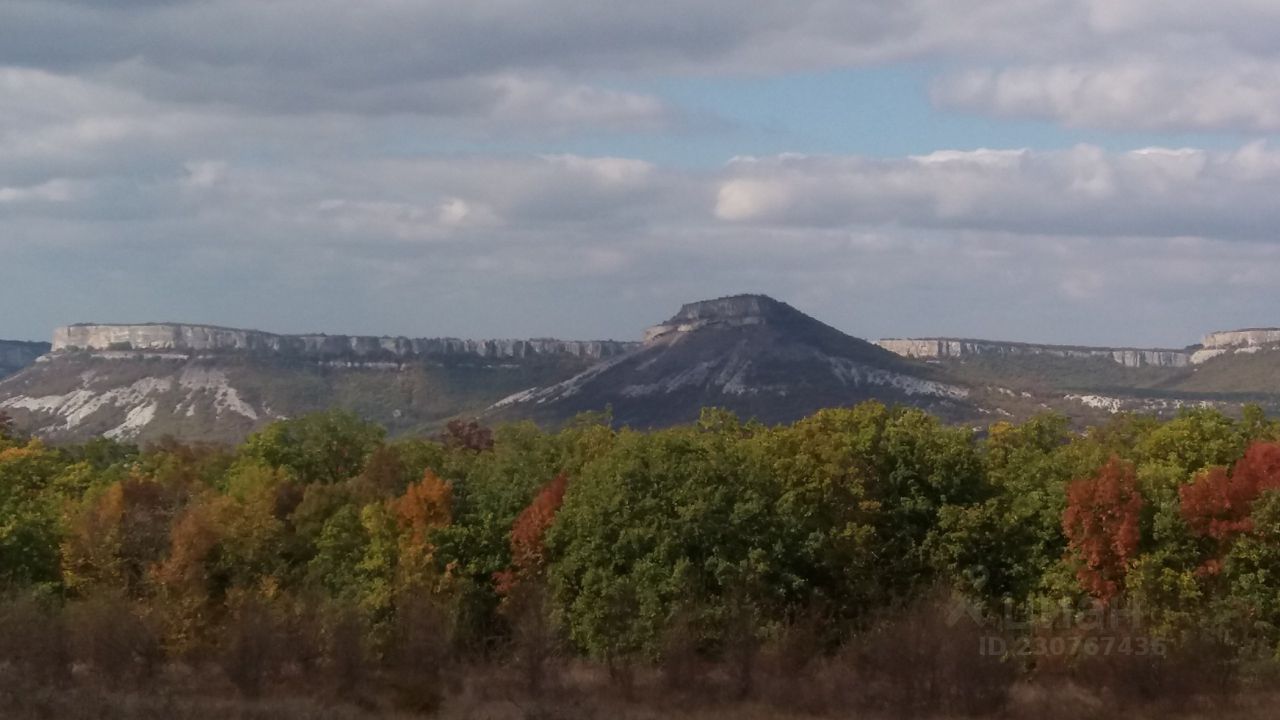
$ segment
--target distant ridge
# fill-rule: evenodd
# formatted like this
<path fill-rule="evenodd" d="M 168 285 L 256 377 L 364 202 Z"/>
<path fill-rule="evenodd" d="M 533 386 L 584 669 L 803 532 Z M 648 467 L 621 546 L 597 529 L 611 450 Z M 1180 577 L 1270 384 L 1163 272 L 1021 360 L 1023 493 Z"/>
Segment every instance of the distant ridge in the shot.
<path fill-rule="evenodd" d="M 874 343 L 853 337 L 765 294 L 738 294 L 684 303 L 668 319 L 644 330 L 642 342 L 603 340 L 421 338 L 324 334 L 282 334 L 191 322 L 79 323 L 56 329 L 52 343 L 0 342 L 0 410 L 28 431 L 54 443 L 103 436 L 145 443 L 163 437 L 234 442 L 275 419 L 334 408 L 349 409 L 398 433 L 434 432 L 451 419 L 481 417 L 487 422 L 527 419 L 555 426 L 584 411 L 612 410 L 615 423 L 655 428 L 695 419 L 704 407 L 714 406 L 769 423 L 790 421 L 823 408 L 873 400 L 925 409 L 946 420 L 981 428 L 998 419 L 1017 419 L 1048 411 L 1062 412 L 1082 427 L 1121 410 L 1165 414 L 1206 405 L 1236 412 L 1247 402 L 1280 413 L 1280 327 L 1208 332 L 1201 344 L 1180 348 L 1103 347 L 1000 341 L 952 337 L 886 338 Z"/>
<path fill-rule="evenodd" d="M 51 347 L 49 343 L 39 342 L 17 341 L 0 340 L 0 378 L 18 372 L 32 363 L 39 357 L 49 352 Z"/>
<path fill-rule="evenodd" d="M 983 355 L 1047 355 L 1068 358 L 1103 358 L 1127 367 L 1185 367 L 1193 362 L 1194 348 L 1175 349 L 1120 347 L 1105 347 L 1045 344 L 948 337 L 925 337 L 921 338 L 887 338 L 876 341 L 879 346 L 904 357 L 923 359 L 960 358 Z"/>
<path fill-rule="evenodd" d="M 56 352 L 83 350 L 109 351 L 120 350 L 199 352 L 235 351 L 269 352 L 319 356 L 376 356 L 400 358 L 447 354 L 468 354 L 486 357 L 520 357 L 545 354 L 565 354 L 596 359 L 609 357 L 630 350 L 636 343 L 609 340 L 585 341 L 547 339 L 517 339 L 473 340 L 454 338 L 411 338 L 400 336 L 359 336 L 316 334 L 288 335 L 210 325 L 175 323 L 104 324 L 97 323 L 82 323 L 57 328 L 53 333 L 52 350 Z"/>

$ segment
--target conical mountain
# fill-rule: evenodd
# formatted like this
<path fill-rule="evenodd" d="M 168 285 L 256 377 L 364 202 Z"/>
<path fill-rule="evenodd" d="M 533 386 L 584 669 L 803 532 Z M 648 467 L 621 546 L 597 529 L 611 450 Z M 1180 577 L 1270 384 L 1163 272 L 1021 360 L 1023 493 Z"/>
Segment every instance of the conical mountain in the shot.
<path fill-rule="evenodd" d="M 500 401 L 492 410 L 496 416 L 517 415 L 550 422 L 562 421 L 578 413 L 611 408 L 616 422 L 637 427 L 661 426 L 694 420 L 704 406 L 722 407 L 767 422 L 788 422 L 825 407 L 848 405 L 870 399 L 920 406 L 950 418 L 972 416 L 967 387 L 950 380 L 937 369 L 900 357 L 873 344 L 848 335 L 765 295 L 739 295 L 685 304 L 671 319 L 646 331 L 644 343 L 632 351 L 603 362 L 563 382 L 522 392 Z"/>

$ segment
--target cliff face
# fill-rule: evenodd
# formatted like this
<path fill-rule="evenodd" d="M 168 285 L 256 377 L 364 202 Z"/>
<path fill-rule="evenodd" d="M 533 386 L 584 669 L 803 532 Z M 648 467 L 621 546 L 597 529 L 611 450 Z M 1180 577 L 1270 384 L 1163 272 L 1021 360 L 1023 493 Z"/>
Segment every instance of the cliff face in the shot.
<path fill-rule="evenodd" d="M 780 319 L 786 316 L 790 307 L 767 296 L 751 295 L 739 295 L 684 304 L 669 321 L 647 328 L 643 336 L 645 345 L 662 339 L 670 340 L 677 334 L 688 333 L 710 327 L 737 327 L 762 324 L 771 318 Z"/>
<path fill-rule="evenodd" d="M 1184 367 L 1192 364 L 1192 353 L 1187 350 L 1164 349 L 1119 348 L 1065 346 L 950 338 L 922 338 L 900 339 L 881 339 L 877 344 L 890 351 L 905 357 L 920 359 L 961 358 L 972 356 L 993 355 L 1006 357 L 1015 356 L 1041 355 L 1068 358 L 1104 358 L 1126 367 Z"/>
<path fill-rule="evenodd" d="M 1205 350 L 1227 349 L 1245 347 L 1253 347 L 1280 343 L 1280 328 L 1255 328 L 1227 331 L 1219 331 L 1210 333 L 1204 337 L 1202 344 Z"/>
<path fill-rule="evenodd" d="M 589 359 L 601 359 L 620 354 L 635 347 L 636 343 L 612 341 L 566 341 L 550 339 L 513 340 L 475 340 L 452 338 L 418 338 L 330 335 L 282 335 L 258 331 L 186 324 L 140 324 L 128 325 L 82 324 L 55 329 L 52 346 L 54 352 L 82 350 L 129 350 L 199 352 L 246 351 L 321 357 L 341 356 L 410 358 L 426 356 L 470 355 L 493 359 L 529 357 L 543 355 L 565 355 Z"/>
<path fill-rule="evenodd" d="M 36 359 L 50 350 L 49 343 L 0 340 L 0 377 L 14 373 L 33 363 Z"/>

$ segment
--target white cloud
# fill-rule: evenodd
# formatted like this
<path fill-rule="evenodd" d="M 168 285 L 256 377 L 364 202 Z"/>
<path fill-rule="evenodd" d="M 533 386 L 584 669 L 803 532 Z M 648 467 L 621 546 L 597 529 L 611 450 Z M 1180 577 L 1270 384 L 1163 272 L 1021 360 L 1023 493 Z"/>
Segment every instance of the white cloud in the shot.
<path fill-rule="evenodd" d="M 1232 239 L 1273 240 L 1280 213 L 1269 199 L 1280 189 L 1280 153 L 1256 142 L 1233 152 L 1151 148 L 1113 154 L 1085 144 L 1065 151 L 998 150 L 942 151 L 923 156 L 894 159 L 827 156 L 783 156 L 730 163 L 720 184 L 714 213 L 722 220 L 767 225 L 826 227 L 892 224 L 906 227 L 968 229 L 1031 234 L 1176 237 L 1194 235 Z"/>
<path fill-rule="evenodd" d="M 587 0 L 508 0 L 465 3 L 323 0 L 111 3 L 11 0 L 0 13 L 0 306 L 39 295 L 49 307 L 32 327 L 81 319 L 85 308 L 198 320 L 338 330 L 385 317 L 387 332 L 466 332 L 473 321 L 484 331 L 588 335 L 660 319 L 647 309 L 702 295 L 758 288 L 801 301 L 858 332 L 982 332 L 981 317 L 1018 335 L 1138 297 L 1151 327 L 1182 328 L 1212 317 L 1240 317 L 1227 325 L 1267 322 L 1263 281 L 1280 271 L 1277 241 L 1280 152 L 1261 142 L 1230 151 L 1152 148 L 1117 153 L 1085 145 L 1057 152 L 1028 149 L 940 150 L 912 157 L 767 156 L 702 170 L 606 154 L 563 154 L 563 147 L 609 148 L 615 133 L 686 131 L 683 114 L 653 92 L 654 78 L 754 75 L 912 62 L 956 69 L 935 79 L 931 96 L 940 106 L 1004 117 L 1035 117 L 1079 127 L 1267 133 L 1280 129 L 1280 6 L 1269 0 L 891 0 L 757 2 L 677 0 L 609 5 Z M 498 309 L 461 313 L 457 326 L 419 325 L 420 307 L 469 307 Z M 939 306 L 952 308 L 954 326 L 914 327 Z M 570 293 L 594 299 L 564 315 Z M 519 152 L 544 143 L 558 154 Z"/>
<path fill-rule="evenodd" d="M 1036 117 L 1059 121 L 1071 126 L 1166 130 L 1201 129 L 1239 129 L 1255 132 L 1280 131 L 1280 60 L 1264 62 L 1250 60 L 1231 63 L 1200 62 L 1191 58 L 1175 60 L 1148 57 L 1101 63 L 1035 65 L 965 71 L 936 81 L 931 92 L 935 102 L 943 106 L 1011 117 Z"/>
<path fill-rule="evenodd" d="M 932 94 L 941 105 L 998 115 L 1040 117 L 1080 126 L 1273 132 L 1278 126 L 1276 89 L 1280 75 L 1280 11 L 1271 0 L 976 0 L 960 3 L 949 0 L 777 0 L 745 4 L 728 0 L 671 0 L 605 5 L 585 0 L 504 0 L 467 3 L 319 0 L 224 0 L 202 3 L 78 3 L 56 0 L 13 0 L 0 7 L 0 67 L 7 72 L 47 72 L 97 85 L 91 93 L 122 92 L 157 103 L 283 115 L 347 114 L 374 117 L 406 115 L 443 120 L 455 131 L 547 133 L 586 127 L 648 131 L 680 124 L 679 111 L 652 94 L 611 87 L 633 79 L 675 74 L 714 75 L 769 74 L 915 61 L 935 62 L 959 69 L 938 79 Z"/>

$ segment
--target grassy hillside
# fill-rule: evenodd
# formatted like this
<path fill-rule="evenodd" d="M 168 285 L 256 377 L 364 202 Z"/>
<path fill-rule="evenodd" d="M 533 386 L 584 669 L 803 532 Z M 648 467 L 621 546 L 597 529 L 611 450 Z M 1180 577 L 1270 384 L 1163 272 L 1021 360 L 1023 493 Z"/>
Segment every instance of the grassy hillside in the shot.
<path fill-rule="evenodd" d="M 452 418 L 476 415 L 503 397 L 538 384 L 553 384 L 583 370 L 591 361 L 566 355 L 496 360 L 445 357 L 408 363 L 366 364 L 327 363 L 269 355 L 227 354 L 201 359 L 144 354 L 107 358 L 80 353 L 63 354 L 0 382 L 0 410 L 12 415 L 20 427 L 59 442 L 84 440 L 101 435 L 144 442 L 167 436 L 206 441 L 235 442 L 268 421 L 329 409 L 347 409 L 386 427 L 393 434 L 436 431 Z"/>
<path fill-rule="evenodd" d="M 1154 367 L 1128 368 L 1104 357 L 1074 358 L 1047 355 L 975 355 L 959 359 L 945 359 L 931 362 L 975 384 L 990 385 L 1042 393 L 1060 391 L 1072 392 L 1123 389 L 1148 389 L 1166 387 L 1177 383 L 1191 374 L 1190 368 L 1166 368 Z"/>

